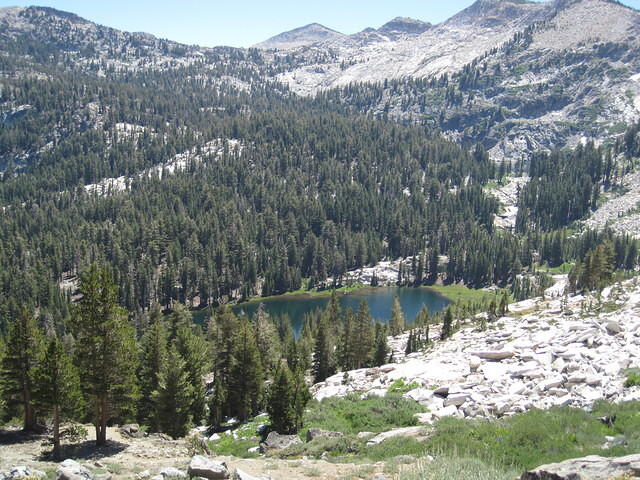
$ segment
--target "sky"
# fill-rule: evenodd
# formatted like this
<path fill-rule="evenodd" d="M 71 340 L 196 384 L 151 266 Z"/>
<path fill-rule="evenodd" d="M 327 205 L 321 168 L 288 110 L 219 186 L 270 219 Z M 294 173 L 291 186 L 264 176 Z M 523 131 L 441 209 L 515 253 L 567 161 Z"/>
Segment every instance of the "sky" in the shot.
<path fill-rule="evenodd" d="M 144 32 L 183 43 L 213 47 L 223 45 L 238 47 L 247 47 L 288 30 L 316 22 L 343 33 L 352 34 L 369 27 L 377 28 L 397 16 L 411 17 L 436 24 L 445 20 L 473 3 L 474 0 L 318 0 L 313 1 L 295 0 L 129 0 L 0 0 L 0 6 L 27 6 L 32 5 L 47 6 L 74 13 L 94 22 L 121 30 L 136 32 Z M 640 10 L 640 0 L 622 0 L 626 4 Z"/>

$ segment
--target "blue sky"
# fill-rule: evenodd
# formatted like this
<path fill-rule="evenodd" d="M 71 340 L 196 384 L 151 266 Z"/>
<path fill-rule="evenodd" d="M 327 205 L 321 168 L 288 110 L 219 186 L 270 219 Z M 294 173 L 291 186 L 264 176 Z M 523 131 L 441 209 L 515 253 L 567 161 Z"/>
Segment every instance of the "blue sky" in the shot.
<path fill-rule="evenodd" d="M 229 45 L 240 47 L 247 47 L 284 31 L 315 22 L 345 33 L 355 33 L 367 27 L 378 27 L 396 16 L 406 16 L 436 23 L 443 21 L 464 8 L 472 4 L 474 0 L 319 0 L 312 1 L 297 0 L 238 0 L 232 1 L 210 0 L 37 0 L 26 1 L 16 0 L 0 0 L 0 6 L 21 6 L 36 5 L 47 6 L 75 13 L 94 22 L 127 31 L 142 31 L 183 43 L 207 46 Z M 640 10 L 640 0 L 623 0 L 625 4 Z"/>

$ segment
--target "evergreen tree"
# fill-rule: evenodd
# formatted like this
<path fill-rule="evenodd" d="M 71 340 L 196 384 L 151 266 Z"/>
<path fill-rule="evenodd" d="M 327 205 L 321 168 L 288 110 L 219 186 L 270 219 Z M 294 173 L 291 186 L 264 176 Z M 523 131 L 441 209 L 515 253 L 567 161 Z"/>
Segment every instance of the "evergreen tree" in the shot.
<path fill-rule="evenodd" d="M 295 433 L 295 418 L 293 400 L 294 391 L 293 384 L 293 376 L 288 366 L 283 362 L 281 362 L 275 373 L 272 385 L 270 386 L 267 403 L 267 410 L 271 423 L 272 429 L 281 434 L 288 434 Z"/>
<path fill-rule="evenodd" d="M 311 397 L 304 379 L 304 373 L 298 369 L 292 373 L 285 361 L 281 363 L 275 374 L 274 379 L 269 391 L 267 407 L 273 430 L 283 434 L 296 434 L 302 426 L 302 420 L 305 407 Z"/>
<path fill-rule="evenodd" d="M 208 404 L 209 410 L 209 424 L 215 427 L 220 426 L 224 420 L 227 409 L 227 392 L 224 386 L 220 375 L 216 375 L 214 380 L 213 391 Z"/>
<path fill-rule="evenodd" d="M 330 348 L 327 320 L 325 316 L 322 316 L 320 323 L 318 324 L 316 334 L 313 351 L 313 364 L 312 371 L 315 383 L 323 381 L 333 373 L 332 364 L 332 353 Z"/>
<path fill-rule="evenodd" d="M 161 431 L 170 435 L 174 438 L 184 437 L 187 433 L 191 418 L 190 414 L 193 395 L 193 390 L 186 367 L 186 363 L 175 347 L 171 347 L 168 353 L 167 360 L 158 376 L 158 390 L 154 392 L 155 416 Z"/>
<path fill-rule="evenodd" d="M 403 312 L 400 304 L 399 297 L 395 296 L 393 301 L 391 318 L 389 324 L 389 328 L 391 336 L 396 336 L 400 334 L 404 331 L 405 327 L 405 321 Z"/>
<path fill-rule="evenodd" d="M 159 387 L 159 374 L 165 367 L 167 360 L 167 350 L 168 334 L 160 308 L 154 308 L 150 314 L 150 323 L 141 341 L 141 358 L 139 371 L 138 375 L 141 395 L 138 410 L 138 419 L 141 424 L 148 424 L 153 431 L 157 431 L 159 427 L 155 413 L 155 404 L 153 396 Z"/>
<path fill-rule="evenodd" d="M 389 349 L 387 341 L 387 329 L 386 325 L 380 322 L 376 322 L 375 333 L 375 348 L 373 360 L 373 366 L 380 366 L 387 363 Z"/>
<path fill-rule="evenodd" d="M 425 335 L 423 340 L 425 344 L 428 344 L 430 340 L 429 336 L 430 334 L 430 327 L 431 321 L 428 308 L 426 306 L 423 306 L 416 319 L 416 326 L 420 327 Z"/>
<path fill-rule="evenodd" d="M 178 329 L 176 336 L 175 343 L 178 352 L 185 362 L 185 368 L 191 388 L 191 397 L 189 402 L 190 408 L 189 413 L 194 424 L 198 425 L 204 419 L 206 406 L 206 387 L 204 378 L 206 373 L 208 373 L 210 364 L 209 359 L 209 349 L 207 343 L 201 334 L 197 334 L 190 326 L 183 326 Z"/>
<path fill-rule="evenodd" d="M 261 362 L 266 372 L 274 372 L 280 362 L 282 354 L 282 349 L 278 333 L 274 324 L 269 317 L 268 313 L 264 310 L 264 306 L 261 302 L 253 318 L 256 344 L 261 356 Z"/>
<path fill-rule="evenodd" d="M 507 312 L 508 314 L 509 308 L 508 310 L 509 300 L 508 293 L 504 292 L 501 298 L 500 303 L 498 309 L 498 315 L 501 317 L 505 316 Z"/>
<path fill-rule="evenodd" d="M 2 363 L 0 383 L 3 398 L 9 411 L 20 410 L 23 416 L 23 426 L 26 431 L 35 430 L 37 419 L 34 403 L 35 373 L 43 352 L 43 340 L 42 335 L 31 312 L 24 307 L 9 330 L 6 345 L 6 351 Z"/>
<path fill-rule="evenodd" d="M 372 320 L 367 302 L 363 300 L 360 304 L 355 317 L 353 332 L 352 345 L 353 359 L 355 368 L 361 368 L 366 366 L 370 363 L 374 342 L 374 334 Z"/>
<path fill-rule="evenodd" d="M 53 421 L 53 459 L 57 461 L 61 460 L 60 423 L 65 418 L 77 418 L 81 413 L 84 407 L 84 401 L 80 387 L 80 382 L 76 367 L 73 364 L 71 358 L 65 353 L 62 343 L 54 336 L 49 342 L 41 363 L 37 369 L 35 377 L 37 381 L 35 396 L 37 404 L 42 413 L 51 413 Z"/>
<path fill-rule="evenodd" d="M 169 317 L 169 340 L 173 341 L 177 336 L 178 331 L 183 327 L 190 327 L 192 324 L 192 317 L 191 313 L 187 307 L 181 303 L 175 303 L 173 306 L 173 310 Z"/>
<path fill-rule="evenodd" d="M 124 309 L 117 304 L 117 289 L 107 271 L 93 265 L 82 278 L 80 284 L 81 297 L 76 308 L 72 326 L 76 341 L 76 363 L 79 367 L 82 388 L 89 400 L 96 430 L 96 443 L 103 446 L 106 442 L 107 423 L 115 417 L 125 420 L 132 417 L 138 392 L 135 375 L 137 360 L 137 348 L 134 329 L 129 325 Z"/>
<path fill-rule="evenodd" d="M 440 337 L 443 341 L 448 338 L 452 335 L 453 331 L 453 314 L 452 309 L 449 305 L 446 310 L 443 320 L 442 328 Z"/>
<path fill-rule="evenodd" d="M 349 306 L 344 316 L 344 319 L 341 330 L 340 341 L 338 345 L 338 356 L 340 365 L 343 371 L 347 371 L 355 368 L 354 353 L 352 344 L 354 335 L 353 328 L 353 312 Z"/>
<path fill-rule="evenodd" d="M 263 377 L 263 371 L 260 359 L 260 355 L 257 349 L 253 330 L 247 320 L 241 320 L 239 330 L 234 338 L 229 375 L 227 396 L 229 409 L 232 415 L 237 416 L 240 421 L 244 421 L 257 411 L 261 401 Z"/>

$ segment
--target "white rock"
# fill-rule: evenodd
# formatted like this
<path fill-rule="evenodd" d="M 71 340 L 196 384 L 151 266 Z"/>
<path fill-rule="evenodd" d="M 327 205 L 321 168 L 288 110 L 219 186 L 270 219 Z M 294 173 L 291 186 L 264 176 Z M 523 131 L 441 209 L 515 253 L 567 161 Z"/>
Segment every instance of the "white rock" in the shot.
<path fill-rule="evenodd" d="M 497 350 L 493 351 L 485 351 L 475 352 L 472 354 L 482 359 L 493 360 L 498 361 L 510 358 L 514 356 L 514 352 L 507 350 Z"/>
<path fill-rule="evenodd" d="M 381 443 L 386 440 L 390 438 L 401 437 L 412 437 L 421 436 L 425 427 L 419 426 L 415 426 L 413 427 L 407 427 L 395 429 L 385 432 L 383 432 L 368 440 L 366 445 L 375 445 Z"/>
<path fill-rule="evenodd" d="M 456 416 L 458 414 L 458 410 L 455 406 L 451 405 L 443 408 L 437 411 L 433 412 L 433 416 L 436 418 L 440 418 L 452 416 Z"/>
<path fill-rule="evenodd" d="M 420 387 L 412 390 L 404 394 L 404 397 L 409 398 L 421 403 L 430 400 L 434 394 L 434 390 L 429 389 Z"/>
<path fill-rule="evenodd" d="M 543 392 L 548 390 L 552 388 L 559 387 L 564 384 L 564 378 L 559 376 L 547 379 L 538 384 L 539 391 Z"/>
<path fill-rule="evenodd" d="M 445 408 L 451 405 L 458 407 L 462 405 L 468 400 L 469 396 L 470 395 L 464 394 L 453 394 L 455 395 L 450 395 L 445 399 L 443 404 Z"/>

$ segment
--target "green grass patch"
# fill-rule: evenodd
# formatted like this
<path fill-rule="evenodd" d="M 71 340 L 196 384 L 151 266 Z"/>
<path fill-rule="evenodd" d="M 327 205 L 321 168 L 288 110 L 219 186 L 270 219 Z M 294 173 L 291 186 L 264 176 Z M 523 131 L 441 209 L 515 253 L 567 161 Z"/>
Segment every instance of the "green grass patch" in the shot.
<path fill-rule="evenodd" d="M 227 455 L 242 458 L 253 458 L 260 455 L 256 452 L 249 452 L 248 449 L 258 446 L 261 440 L 258 430 L 261 426 L 269 424 L 269 417 L 263 415 L 255 417 L 244 423 L 238 425 L 227 433 L 220 434 L 220 439 L 208 442 L 210 448 L 212 452 L 218 455 Z"/>
<path fill-rule="evenodd" d="M 442 454 L 493 460 L 499 467 L 529 470 L 542 464 L 558 462 L 571 458 L 595 454 L 607 456 L 615 456 L 633 453 L 640 447 L 640 402 L 628 402 L 616 405 L 600 401 L 591 413 L 576 408 L 558 407 L 547 410 L 533 410 L 514 416 L 493 421 L 446 418 L 437 423 L 435 432 L 428 443 L 428 452 L 434 455 Z M 602 448 L 606 442 L 605 436 L 619 436 L 625 438 L 625 444 L 606 449 Z M 601 417 L 613 419 L 611 426 L 601 421 Z"/>
<path fill-rule="evenodd" d="M 243 438 L 234 438 L 234 436 L 230 434 L 221 435 L 221 440 L 209 442 L 210 449 L 214 455 L 225 456 L 232 456 L 240 458 L 254 458 L 260 455 L 256 452 L 249 452 L 248 449 L 259 445 L 259 439 Z"/>
<path fill-rule="evenodd" d="M 433 461 L 421 460 L 410 472 L 400 475 L 400 480 L 440 480 L 444 479 L 451 480 L 512 480 L 519 477 L 520 472 L 513 469 L 493 465 L 479 459 L 470 457 L 446 456 L 438 455 Z"/>
<path fill-rule="evenodd" d="M 632 369 L 625 370 L 626 379 L 624 385 L 627 389 L 628 388 L 636 386 L 640 386 L 640 369 L 636 368 Z"/>
<path fill-rule="evenodd" d="M 550 267 L 546 265 L 538 267 L 538 270 L 547 272 L 553 274 L 568 274 L 574 266 L 574 262 L 566 262 L 558 266 Z"/>
<path fill-rule="evenodd" d="M 371 461 L 383 461 L 391 458 L 408 456 L 413 455 L 417 457 L 424 455 L 426 448 L 426 443 L 411 437 L 395 437 L 386 440 L 376 445 L 367 446 L 359 453 Z"/>
<path fill-rule="evenodd" d="M 319 428 L 331 431 L 336 431 L 346 434 L 355 434 L 366 431 L 377 433 L 400 427 L 412 426 L 416 425 L 415 414 L 424 412 L 425 408 L 413 400 L 403 398 L 400 394 L 392 393 L 382 397 L 372 395 L 361 399 L 359 395 L 355 394 L 339 398 L 335 397 L 327 398 L 320 402 L 313 402 L 308 405 L 308 411 L 304 417 L 305 430 L 311 428 Z M 301 432 L 303 439 L 306 431 Z"/>
<path fill-rule="evenodd" d="M 481 289 L 471 289 L 463 285 L 432 285 L 434 286 L 424 287 L 435 291 L 446 297 L 454 303 L 459 303 L 463 304 L 468 303 L 488 303 L 495 298 L 497 303 L 500 298 L 498 294 L 497 298 L 495 293 L 486 291 Z"/>

